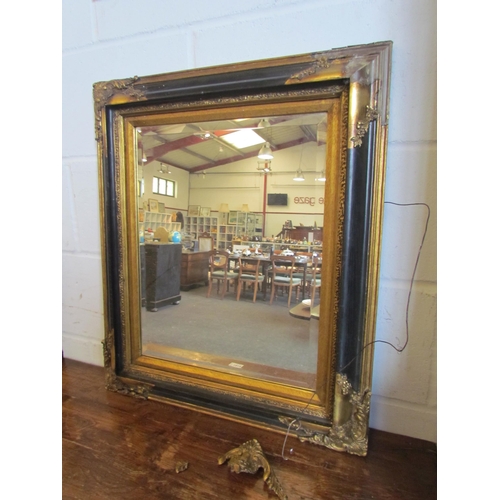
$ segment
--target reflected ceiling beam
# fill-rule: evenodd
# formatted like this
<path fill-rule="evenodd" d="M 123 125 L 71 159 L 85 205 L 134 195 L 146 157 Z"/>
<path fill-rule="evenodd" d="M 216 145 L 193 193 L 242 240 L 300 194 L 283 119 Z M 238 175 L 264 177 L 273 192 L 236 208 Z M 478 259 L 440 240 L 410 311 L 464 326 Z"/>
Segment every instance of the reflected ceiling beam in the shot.
<path fill-rule="evenodd" d="M 189 172 L 191 170 L 188 168 L 171 161 L 172 160 L 160 157 L 156 159 L 157 162 L 168 164 L 168 165 L 179 169 L 184 170 Z M 152 160 L 151 160 L 150 164 L 151 162 L 156 160 Z"/>
<path fill-rule="evenodd" d="M 217 161 L 217 157 L 213 159 L 200 154 L 189 150 L 185 148 L 182 148 L 181 151 L 192 156 L 197 158 L 202 161 L 206 164 L 216 166 L 218 165 Z M 177 164 L 167 157 L 161 157 L 156 159 L 157 161 L 165 163 L 185 171 L 190 172 L 193 167 L 188 167 L 181 165 Z"/>
<path fill-rule="evenodd" d="M 212 140 L 218 143 L 227 147 L 240 155 L 240 151 L 237 148 L 226 142 L 219 139 L 219 137 L 223 137 L 223 136 L 234 132 L 234 131 L 240 129 L 218 130 L 205 130 L 198 126 L 195 135 L 200 136 L 204 140 Z M 195 127 L 191 126 L 189 128 L 193 129 Z M 208 136 L 204 134 L 209 134 Z"/>
<path fill-rule="evenodd" d="M 218 138 L 230 133 L 234 131 L 229 131 L 225 130 L 223 131 L 216 131 L 211 133 L 211 137 L 207 138 L 197 135 L 192 135 L 156 146 L 151 149 L 146 151 L 147 159 L 146 165 L 170 152 L 196 145 L 207 140 L 215 140 L 226 146 L 230 146 L 222 140 L 221 142 Z M 239 152 L 239 150 L 235 150 Z"/>
<path fill-rule="evenodd" d="M 186 154 L 190 155 L 196 158 L 205 162 L 209 162 L 212 161 L 211 158 L 192 151 L 185 147 L 186 148 L 179 148 L 179 150 Z M 186 167 L 180 166 L 174 163 L 170 159 L 169 158 L 156 158 L 156 160 L 161 161 L 175 167 L 184 169 L 185 171 L 189 169 Z M 163 143 L 164 144 L 168 144 L 168 142 L 165 138 L 158 134 L 155 139 Z M 150 163 L 155 159 L 152 159 L 147 162 Z M 208 139 L 203 139 L 206 140 Z M 142 152 L 142 147 L 141 150 Z"/>
<path fill-rule="evenodd" d="M 304 126 L 302 125 L 299 127 L 303 133 L 310 141 L 314 141 L 316 140 L 316 136 L 315 135 L 308 126 Z"/>
<path fill-rule="evenodd" d="M 205 170 L 219 166 L 250 158 L 256 158 L 258 153 L 259 149 L 251 151 L 242 155 L 244 157 L 237 156 L 221 159 L 211 164 L 201 165 L 188 170 L 192 173 L 195 173 L 199 171 Z M 277 146 L 272 150 L 278 151 L 306 143 L 312 141 L 307 138 L 301 138 Z"/>
<path fill-rule="evenodd" d="M 165 142 L 145 151 L 147 160 L 144 164 L 147 165 L 153 161 L 161 158 L 171 152 L 180 150 L 184 153 L 189 154 L 196 157 L 204 162 L 204 164 L 193 168 L 201 170 L 221 165 L 248 158 L 255 155 L 255 150 L 245 153 L 221 139 L 225 135 L 229 134 L 241 128 L 250 128 L 257 127 L 261 120 L 244 124 L 240 123 L 233 129 L 209 131 L 210 136 L 205 138 L 203 129 L 197 127 L 192 135 L 171 141 L 167 141 L 161 134 L 157 135 L 156 139 Z M 217 160 L 212 160 L 208 157 L 201 155 L 190 150 L 188 148 L 206 141 L 213 141 L 236 154 L 237 157 L 228 158 Z M 272 150 L 279 150 L 288 147 L 292 147 L 286 144 L 278 145 L 272 141 L 271 126 L 286 123 L 291 120 L 287 117 L 276 117 L 269 120 L 270 126 L 263 128 L 254 128 L 254 131 L 262 137 L 265 141 L 270 142 Z M 307 140 L 303 142 L 316 141 L 316 137 L 307 125 L 298 125 L 304 135 L 305 133 Z M 165 162 L 187 171 L 196 171 L 188 167 L 175 165 L 166 158 Z M 291 146 L 302 142 L 290 142 Z"/>
<path fill-rule="evenodd" d="M 203 155 L 196 152 L 190 150 L 186 148 L 182 148 L 181 151 L 183 151 L 185 153 L 195 157 L 203 161 L 208 162 L 213 161 L 208 157 Z"/>
<path fill-rule="evenodd" d="M 245 155 L 241 151 L 234 146 L 225 141 L 224 141 L 218 138 L 222 137 L 232 132 L 233 131 L 214 131 L 212 134 L 212 139 L 220 145 L 236 153 L 240 156 L 241 156 Z"/>
<path fill-rule="evenodd" d="M 193 135 L 184 138 L 172 141 L 156 146 L 150 150 L 146 151 L 147 156 L 148 160 L 145 164 L 149 164 L 156 159 L 161 157 L 170 152 L 181 149 L 198 144 L 206 140 L 206 139 Z"/>

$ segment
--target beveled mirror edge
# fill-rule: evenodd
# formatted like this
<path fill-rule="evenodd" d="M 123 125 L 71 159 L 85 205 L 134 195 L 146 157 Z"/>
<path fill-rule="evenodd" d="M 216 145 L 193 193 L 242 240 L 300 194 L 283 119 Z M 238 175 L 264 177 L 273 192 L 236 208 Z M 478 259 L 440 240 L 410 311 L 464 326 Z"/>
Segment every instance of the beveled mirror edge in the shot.
<path fill-rule="evenodd" d="M 376 130 L 371 139 L 375 141 L 374 176 L 371 192 L 372 196 L 367 285 L 368 290 L 364 318 L 364 337 L 363 342 L 360 390 L 355 391 L 345 374 L 337 372 L 335 402 L 336 422 L 327 434 L 311 432 L 298 438 L 335 449 L 362 455 L 366 454 L 371 377 L 373 358 L 373 345 L 366 346 L 374 340 L 378 288 L 384 179 L 385 171 L 389 101 L 390 66 L 392 42 L 381 42 L 373 44 L 349 47 L 288 58 L 250 62 L 238 66 L 241 70 L 264 67 L 272 61 L 275 65 L 285 66 L 291 63 L 304 63 L 308 67 L 290 77 L 291 83 L 314 79 L 349 78 L 353 89 L 358 84 L 368 90 L 368 104 L 360 106 L 351 95 L 350 108 L 358 113 L 349 116 L 349 130 L 354 131 L 348 146 L 352 148 L 357 147 L 367 133 L 370 124 L 376 123 Z M 110 216 L 108 210 L 110 201 L 106 198 L 106 166 L 110 158 L 107 144 L 106 109 L 109 105 L 135 102 L 148 99 L 136 83 L 161 81 L 166 78 L 174 80 L 197 75 L 211 75 L 218 71 L 231 73 L 235 65 L 221 67 L 205 68 L 167 75 L 155 75 L 140 79 L 136 77 L 129 79 L 95 83 L 94 90 L 96 139 L 98 143 L 99 180 L 101 215 L 101 229 L 103 236 L 101 240 L 105 318 L 105 337 L 103 344 L 105 364 L 108 371 L 108 385 L 110 389 L 143 397 L 148 397 L 148 385 L 120 379 L 113 374 L 116 370 L 116 347 L 114 343 L 114 328 L 117 318 L 113 316 L 110 285 L 116 269 L 104 257 L 116 243 L 104 238 Z M 368 75 L 358 70 L 369 67 Z"/>
<path fill-rule="evenodd" d="M 376 140 L 378 144 L 377 150 L 378 156 L 377 162 L 384 167 L 379 168 L 375 168 L 374 188 L 373 189 L 374 197 L 372 209 L 372 220 L 371 245 L 372 251 L 369 258 L 368 294 L 365 327 L 365 343 L 366 347 L 363 352 L 362 387 L 371 388 L 372 384 L 373 366 L 374 346 L 378 297 L 378 287 L 380 272 L 380 256 L 382 241 L 382 226 L 384 207 L 385 170 L 385 163 L 388 135 L 388 125 L 383 125 L 378 129 Z"/>

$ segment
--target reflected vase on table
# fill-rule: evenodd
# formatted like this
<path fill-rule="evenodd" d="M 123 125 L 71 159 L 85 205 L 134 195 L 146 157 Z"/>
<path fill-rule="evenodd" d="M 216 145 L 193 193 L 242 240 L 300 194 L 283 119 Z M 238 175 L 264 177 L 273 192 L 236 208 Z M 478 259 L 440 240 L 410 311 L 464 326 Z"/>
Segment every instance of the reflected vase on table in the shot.
<path fill-rule="evenodd" d="M 181 233 L 178 231 L 171 231 L 169 235 L 169 240 L 174 243 L 180 243 L 181 241 Z"/>

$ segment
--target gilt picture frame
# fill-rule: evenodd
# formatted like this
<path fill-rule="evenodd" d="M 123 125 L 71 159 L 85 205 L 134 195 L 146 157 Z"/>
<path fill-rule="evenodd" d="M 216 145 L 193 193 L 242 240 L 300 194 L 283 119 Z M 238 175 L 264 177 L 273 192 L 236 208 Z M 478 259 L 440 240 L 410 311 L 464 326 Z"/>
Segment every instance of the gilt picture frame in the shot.
<path fill-rule="evenodd" d="M 190 205 L 188 208 L 188 216 L 191 217 L 196 217 L 200 215 L 200 209 L 201 207 L 197 205 Z"/>
<path fill-rule="evenodd" d="M 148 201 L 149 211 L 151 212 L 158 213 L 159 209 L 159 207 L 158 200 L 154 199 L 149 199 Z"/>
<path fill-rule="evenodd" d="M 187 407 L 295 437 L 301 441 L 363 456 L 368 451 L 368 431 L 382 227 L 392 41 L 369 44 L 259 61 L 103 82 L 94 83 L 94 107 L 100 183 L 101 233 L 105 321 L 105 338 L 103 343 L 107 389 L 125 394 Z M 145 355 L 141 343 L 141 305 L 135 160 L 137 156 L 137 129 L 158 123 L 177 124 L 267 116 L 278 117 L 322 111 L 328 118 L 324 136 L 328 176 L 325 188 L 325 213 L 321 305 L 322 314 L 318 322 L 319 345 L 315 386 L 308 389 L 190 365 L 164 361 Z M 188 216 L 199 216 L 201 206 L 189 205 Z M 236 223 L 237 212 L 230 211 L 228 224 Z"/>

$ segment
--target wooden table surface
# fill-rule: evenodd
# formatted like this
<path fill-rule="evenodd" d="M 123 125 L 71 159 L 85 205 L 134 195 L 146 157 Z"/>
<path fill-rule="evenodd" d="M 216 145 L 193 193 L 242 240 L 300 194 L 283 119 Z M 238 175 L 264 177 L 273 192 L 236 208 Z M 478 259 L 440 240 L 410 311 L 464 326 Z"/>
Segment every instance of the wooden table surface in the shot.
<path fill-rule="evenodd" d="M 66 359 L 63 363 L 62 450 L 62 499 L 178 500 L 185 499 L 270 499 L 278 498 L 263 481 L 262 470 L 254 474 L 231 472 L 226 464 L 218 465 L 219 456 L 253 438 L 259 441 L 289 500 L 348 499 L 410 499 L 426 500 L 436 498 L 436 446 L 431 443 L 371 429 L 368 456 L 360 457 L 332 451 L 289 436 L 286 449 L 294 448 L 287 461 L 282 457 L 283 435 L 167 404 L 139 399 L 107 391 L 105 387 L 105 370 L 101 368 Z M 188 468 L 183 472 L 174 472 L 177 461 L 188 461 Z"/>

